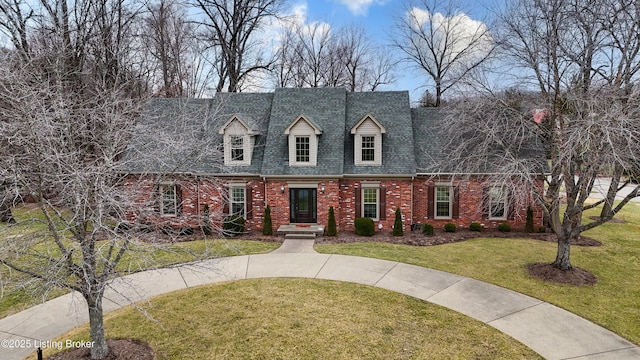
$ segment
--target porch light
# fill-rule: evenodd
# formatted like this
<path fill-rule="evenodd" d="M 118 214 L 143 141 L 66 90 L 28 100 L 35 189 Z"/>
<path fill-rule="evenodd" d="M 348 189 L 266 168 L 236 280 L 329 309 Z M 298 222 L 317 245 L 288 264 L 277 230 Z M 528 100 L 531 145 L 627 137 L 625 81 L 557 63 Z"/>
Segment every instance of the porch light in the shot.
<path fill-rule="evenodd" d="M 321 186 L 321 190 L 320 188 L 321 194 L 323 194 L 325 193 L 325 186 Z"/>
<path fill-rule="evenodd" d="M 281 193 L 284 193 L 284 185 L 281 185 L 280 189 Z"/>

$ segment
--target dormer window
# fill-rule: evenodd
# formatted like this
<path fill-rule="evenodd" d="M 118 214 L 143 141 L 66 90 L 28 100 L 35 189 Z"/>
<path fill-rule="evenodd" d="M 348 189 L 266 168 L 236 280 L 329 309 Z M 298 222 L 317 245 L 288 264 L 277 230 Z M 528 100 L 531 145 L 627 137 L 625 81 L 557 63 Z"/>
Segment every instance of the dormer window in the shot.
<path fill-rule="evenodd" d="M 361 141 L 362 147 L 361 145 L 362 150 L 361 157 L 362 162 L 375 162 L 375 136 L 362 136 Z"/>
<path fill-rule="evenodd" d="M 386 133 L 385 128 L 371 115 L 367 113 L 351 130 L 351 132 L 354 136 L 354 164 L 357 166 L 377 166 L 382 165 L 382 134 Z"/>
<path fill-rule="evenodd" d="M 319 137 L 323 131 L 314 123 L 303 115 L 300 115 L 297 119 L 290 124 L 285 130 L 285 134 L 289 137 L 289 166 L 316 166 L 317 164 Z"/>
<path fill-rule="evenodd" d="M 296 142 L 296 163 L 308 163 L 310 160 L 310 136 L 296 136 L 295 140 Z"/>
<path fill-rule="evenodd" d="M 230 120 L 225 123 L 223 127 L 219 130 L 219 134 L 223 134 L 224 150 L 224 163 L 228 166 L 245 166 L 251 164 L 251 157 L 255 140 L 255 136 L 259 134 L 253 130 L 247 123 L 237 116 L 233 116 Z"/>
<path fill-rule="evenodd" d="M 240 161 L 240 162 L 244 160 L 244 140 L 242 136 L 234 135 L 230 137 L 231 156 L 231 160 L 234 161 Z"/>

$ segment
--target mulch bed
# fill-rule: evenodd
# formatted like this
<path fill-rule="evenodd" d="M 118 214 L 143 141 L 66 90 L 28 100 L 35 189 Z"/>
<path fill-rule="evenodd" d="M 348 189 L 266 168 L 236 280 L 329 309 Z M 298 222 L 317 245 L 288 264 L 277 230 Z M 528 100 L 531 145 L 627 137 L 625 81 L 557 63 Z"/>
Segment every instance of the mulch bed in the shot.
<path fill-rule="evenodd" d="M 591 273 L 583 269 L 575 267 L 571 270 L 563 271 L 551 264 L 543 263 L 534 263 L 527 266 L 528 273 L 532 276 L 544 281 L 577 286 L 593 285 L 597 282 L 597 278 Z"/>
<path fill-rule="evenodd" d="M 108 339 L 107 344 L 109 348 L 109 353 L 103 360 L 154 360 L 155 358 L 153 349 L 146 343 L 135 339 Z M 46 358 L 48 360 L 91 360 L 90 349 L 86 348 L 78 348 L 76 349 L 70 349 L 56 354 Z"/>

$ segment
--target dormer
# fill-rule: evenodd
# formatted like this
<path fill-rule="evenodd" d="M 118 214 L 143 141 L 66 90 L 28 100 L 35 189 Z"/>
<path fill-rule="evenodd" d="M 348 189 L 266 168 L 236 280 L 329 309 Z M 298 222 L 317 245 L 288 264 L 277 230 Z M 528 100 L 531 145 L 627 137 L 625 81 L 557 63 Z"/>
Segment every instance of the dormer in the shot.
<path fill-rule="evenodd" d="M 382 135 L 386 133 L 386 129 L 370 114 L 367 114 L 351 128 L 351 132 L 354 136 L 354 164 L 358 166 L 382 165 Z"/>
<path fill-rule="evenodd" d="M 255 136 L 259 134 L 253 130 L 248 124 L 239 117 L 234 115 L 219 129 L 219 134 L 223 135 L 224 151 L 224 164 L 228 166 L 245 166 L 250 165 L 255 141 Z"/>
<path fill-rule="evenodd" d="M 317 166 L 317 160 L 319 137 L 322 133 L 322 129 L 304 116 L 300 114 L 285 130 L 285 135 L 288 135 L 289 153 L 289 166 Z"/>

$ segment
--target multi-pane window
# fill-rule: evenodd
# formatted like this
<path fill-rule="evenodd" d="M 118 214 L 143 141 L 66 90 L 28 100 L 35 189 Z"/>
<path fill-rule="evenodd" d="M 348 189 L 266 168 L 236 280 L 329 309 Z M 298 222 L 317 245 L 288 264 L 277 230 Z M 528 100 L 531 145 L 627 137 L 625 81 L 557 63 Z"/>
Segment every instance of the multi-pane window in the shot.
<path fill-rule="evenodd" d="M 361 140 L 362 142 L 361 151 L 362 153 L 361 158 L 363 162 L 367 161 L 372 162 L 370 161 L 375 161 L 375 136 L 362 136 Z"/>
<path fill-rule="evenodd" d="M 436 186 L 435 189 L 435 217 L 440 218 L 451 218 L 451 187 L 447 186 Z"/>
<path fill-rule="evenodd" d="M 243 161 L 244 159 L 244 146 L 243 137 L 241 136 L 231 136 L 230 140 L 231 158 L 232 161 Z"/>
<path fill-rule="evenodd" d="M 230 195 L 230 209 L 232 214 L 238 214 L 245 217 L 245 187 L 235 187 L 231 188 Z"/>
<path fill-rule="evenodd" d="M 489 217 L 492 219 L 506 219 L 506 193 L 503 188 L 499 187 L 494 187 L 490 189 L 489 196 Z"/>
<path fill-rule="evenodd" d="M 296 162 L 310 162 L 310 138 L 307 136 L 299 136 L 295 138 L 296 152 Z"/>
<path fill-rule="evenodd" d="M 177 215 L 177 206 L 176 185 L 164 185 L 160 187 L 161 195 L 161 204 L 160 209 L 162 215 Z"/>
<path fill-rule="evenodd" d="M 363 217 L 366 217 L 374 219 L 378 218 L 378 188 L 362 188 L 362 211 Z"/>

